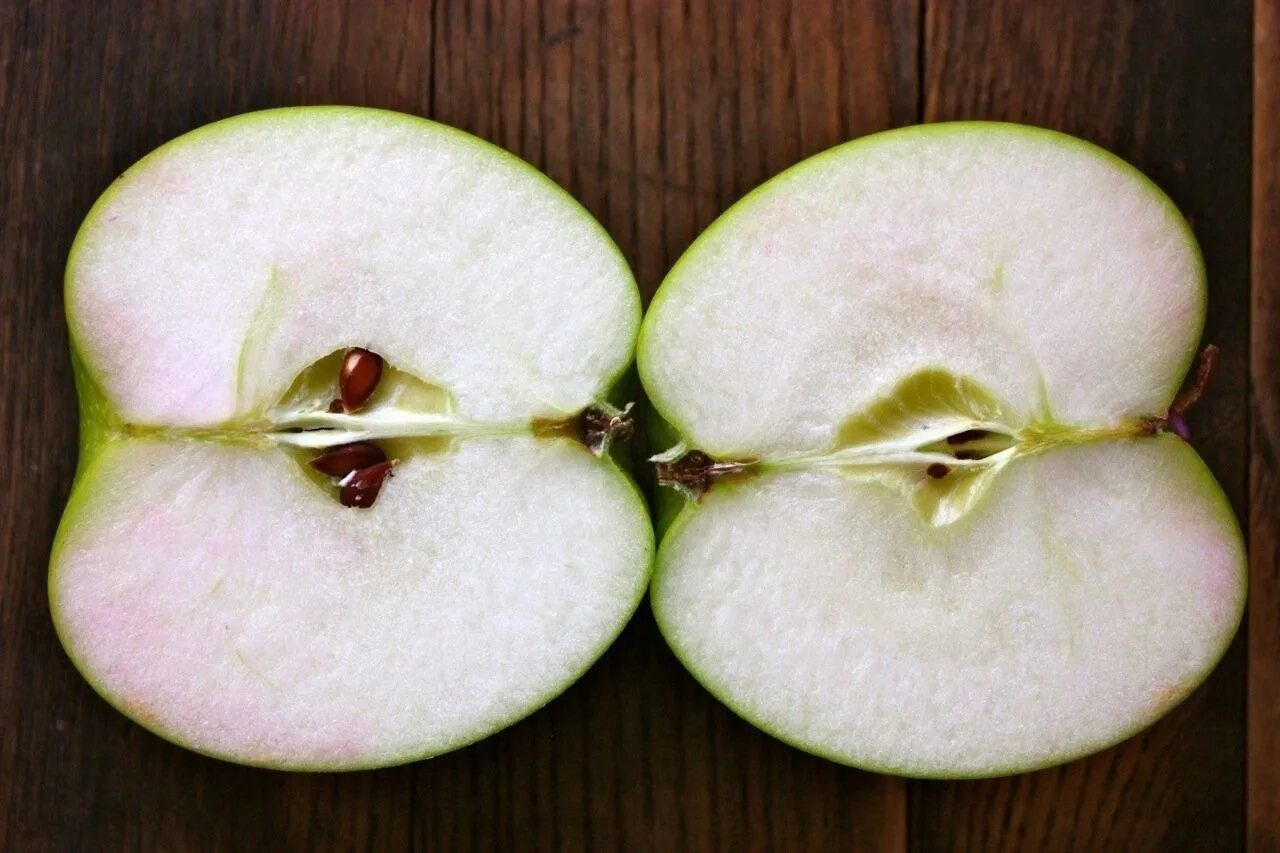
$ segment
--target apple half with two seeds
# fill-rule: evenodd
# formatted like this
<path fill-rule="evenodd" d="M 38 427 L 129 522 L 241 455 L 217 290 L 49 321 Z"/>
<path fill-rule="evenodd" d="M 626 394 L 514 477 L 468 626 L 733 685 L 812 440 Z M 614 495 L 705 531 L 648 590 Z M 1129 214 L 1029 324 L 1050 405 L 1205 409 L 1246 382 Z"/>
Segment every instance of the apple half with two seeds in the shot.
<path fill-rule="evenodd" d="M 1239 623 L 1245 595 L 1244 550 L 1233 512 L 1203 462 L 1180 436 L 1187 398 L 1174 399 L 1196 350 L 1205 315 L 1205 274 L 1192 232 L 1167 197 L 1132 167 L 1090 144 L 1052 132 L 1002 124 L 956 122 L 866 137 L 810 159 L 752 191 L 697 240 L 666 278 L 645 319 L 636 355 L 641 379 L 676 446 L 659 458 L 659 478 L 690 497 L 663 535 L 650 596 L 661 631 L 693 674 L 737 713 L 789 743 L 840 762 L 905 775 L 949 777 L 1000 775 L 1054 764 L 1101 749 L 1152 723 L 1199 684 L 1224 652 Z"/>
<path fill-rule="evenodd" d="M 607 395 L 630 361 L 640 318 L 640 300 L 627 264 L 603 230 L 576 202 L 526 163 L 461 131 L 396 113 L 350 108 L 308 108 L 259 112 L 210 125 L 167 144 L 127 171 L 94 207 L 76 239 L 67 271 L 66 298 L 82 411 L 80 468 L 51 558 L 50 597 L 60 639 L 84 676 L 117 708 L 159 734 L 200 752 L 240 762 L 278 767 L 344 769 L 406 762 L 471 742 L 533 711 L 574 681 L 619 633 L 646 588 L 654 543 L 645 505 L 630 480 L 603 451 L 629 424 Z"/>

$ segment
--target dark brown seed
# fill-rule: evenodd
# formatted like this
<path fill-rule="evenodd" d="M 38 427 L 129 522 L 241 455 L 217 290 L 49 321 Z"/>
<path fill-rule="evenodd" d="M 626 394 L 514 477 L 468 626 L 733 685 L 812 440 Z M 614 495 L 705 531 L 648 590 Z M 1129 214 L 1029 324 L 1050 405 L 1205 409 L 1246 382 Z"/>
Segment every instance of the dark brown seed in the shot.
<path fill-rule="evenodd" d="M 987 431 L 981 430 L 967 430 L 947 437 L 947 443 L 953 445 L 961 444 L 980 439 L 988 435 Z"/>
<path fill-rule="evenodd" d="M 379 355 L 361 348 L 352 348 L 347 350 L 342 359 L 339 377 L 339 388 L 341 403 L 344 411 L 348 413 L 357 411 L 363 407 L 375 390 L 381 378 L 383 363 Z"/>
<path fill-rule="evenodd" d="M 341 399 L 333 399 L 327 409 L 328 413 L 343 413 L 344 411 L 343 405 Z"/>
<path fill-rule="evenodd" d="M 328 476 L 342 478 L 352 473 L 386 460 L 386 454 L 377 446 L 368 442 L 357 442 L 336 446 L 328 449 L 310 461 L 310 465 L 316 470 Z"/>
<path fill-rule="evenodd" d="M 936 462 L 931 464 L 925 469 L 928 476 L 935 479 L 939 479 L 944 477 L 950 472 L 950 468 L 946 464 Z"/>
<path fill-rule="evenodd" d="M 396 462 L 395 460 L 385 460 L 352 473 L 340 489 L 340 501 L 346 507 L 370 508 L 376 499 L 384 480 L 389 476 Z"/>

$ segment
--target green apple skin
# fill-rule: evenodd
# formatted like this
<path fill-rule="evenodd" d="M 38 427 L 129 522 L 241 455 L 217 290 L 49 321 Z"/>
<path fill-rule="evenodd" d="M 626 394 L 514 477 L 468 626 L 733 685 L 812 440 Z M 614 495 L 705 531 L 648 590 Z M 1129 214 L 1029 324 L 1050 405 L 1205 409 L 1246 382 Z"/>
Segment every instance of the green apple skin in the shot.
<path fill-rule="evenodd" d="M 290 772 L 343 772 L 383 768 L 424 760 L 476 743 L 536 713 L 578 681 L 612 645 L 643 601 L 652 575 L 656 541 L 650 538 L 648 567 L 631 593 L 624 620 L 587 657 L 587 661 L 560 684 L 553 685 L 519 714 L 465 735 L 444 746 L 421 753 L 406 753 L 391 760 L 375 759 L 365 763 L 271 762 L 202 748 L 184 740 L 181 735 L 133 713 L 122 697 L 109 690 L 85 663 L 69 639 L 61 618 L 55 582 L 67 533 L 75 527 L 92 490 L 109 487 L 94 470 L 117 443 L 129 440 L 126 429 L 81 353 L 73 328 L 70 343 L 70 355 L 78 400 L 79 420 L 78 459 L 71 491 L 52 545 L 47 583 L 51 616 L 60 645 L 86 682 L 106 702 L 125 717 L 164 740 L 207 757 L 253 767 Z M 159 147 L 133 165 L 97 199 L 80 228 L 68 256 L 64 298 L 69 319 L 76 310 L 69 286 L 83 237 L 126 177 L 144 169 L 160 156 L 216 134 L 232 132 L 244 122 L 271 122 L 299 110 L 375 115 L 388 122 L 420 123 L 456 136 L 499 155 L 550 191 L 569 199 L 573 198 L 547 175 L 510 152 L 456 128 L 419 117 L 386 110 L 339 106 L 270 109 L 231 117 L 190 131 Z M 598 460 L 628 490 L 634 501 L 635 511 L 648 517 L 648 507 L 637 485 L 620 462 L 626 456 L 617 450 Z M 606 399 L 616 399 L 634 385 L 632 364 L 627 364 L 606 381 Z M 621 268 L 630 269 L 620 249 L 597 220 L 586 214 L 604 244 L 612 247 Z M 639 293 L 635 290 L 634 311 L 638 317 L 642 311 Z"/>
<path fill-rule="evenodd" d="M 657 486 L 655 482 L 653 502 L 653 519 L 657 538 L 660 542 L 683 511 L 688 507 L 691 511 L 697 507 L 689 503 L 683 496 L 673 489 Z M 678 445 L 683 439 L 675 429 L 660 415 L 654 406 L 648 408 L 645 422 L 647 434 L 651 450 L 657 452 Z"/>
<path fill-rule="evenodd" d="M 651 407 L 648 423 L 655 453 L 683 442 L 694 448 L 691 425 L 680 422 L 675 405 L 663 396 L 665 390 L 648 369 L 661 344 L 654 341 L 654 330 L 671 295 L 688 282 L 687 268 L 701 245 L 734 218 L 750 211 L 762 195 L 773 192 L 809 169 L 896 134 L 947 135 L 996 127 L 1103 157 L 1140 184 L 1182 224 L 1181 237 L 1199 261 L 1196 279 L 1200 296 L 1197 326 L 1203 328 L 1207 311 L 1207 273 L 1195 234 L 1170 197 L 1144 173 L 1117 155 L 1084 140 L 1046 128 L 1002 122 L 960 121 L 929 124 L 880 132 L 847 142 L 808 158 L 759 185 L 725 211 L 686 249 L 659 286 L 644 317 L 637 343 L 636 367 Z M 1190 686 L 1123 732 L 1080 749 L 1032 764 L 994 765 L 969 772 L 920 772 L 910 767 L 850 758 L 819 743 L 800 739 L 758 719 L 744 709 L 717 680 L 696 666 L 667 612 L 663 594 L 665 576 L 664 553 L 699 510 L 699 505 L 663 488 L 655 503 L 655 521 L 659 542 L 649 600 L 658 628 L 678 660 L 712 696 L 749 724 L 803 752 L 856 769 L 911 778 L 950 780 L 987 779 L 1037 771 L 1084 758 L 1123 742 L 1146 730 L 1188 698 L 1207 678 L 1226 655 L 1243 619 L 1245 600 L 1242 596 L 1229 630 L 1220 637 L 1210 662 L 1189 679 Z M 1151 439 L 1177 445 L 1195 473 L 1204 501 L 1231 526 L 1244 554 L 1244 537 L 1228 498 L 1202 459 L 1182 440 L 1167 434 Z M 1194 340 L 1187 345 L 1178 366 L 1168 377 L 1167 399 L 1172 400 L 1200 350 Z M 732 459 L 735 454 L 752 455 L 744 448 L 700 448 Z M 1241 560 L 1236 567 L 1241 588 L 1247 588 L 1247 562 Z M 714 486 L 729 493 L 738 485 L 728 481 Z"/>

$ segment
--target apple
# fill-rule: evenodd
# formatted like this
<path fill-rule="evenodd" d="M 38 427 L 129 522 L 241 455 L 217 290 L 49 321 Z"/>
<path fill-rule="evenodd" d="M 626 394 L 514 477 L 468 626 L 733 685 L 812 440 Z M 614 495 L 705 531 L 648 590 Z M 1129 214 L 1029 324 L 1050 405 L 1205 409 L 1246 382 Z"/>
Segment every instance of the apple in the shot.
<path fill-rule="evenodd" d="M 997 123 L 954 123 L 904 129 L 863 138 L 808 159 L 751 192 L 699 237 L 665 279 L 644 321 L 636 354 L 641 380 L 676 446 L 658 458 L 660 479 L 689 498 L 662 537 L 651 593 L 655 618 L 673 650 L 702 684 L 742 717 L 795 746 L 846 764 L 922 778 L 1005 775 L 1059 763 L 1111 745 L 1153 722 L 1190 693 L 1222 656 L 1239 623 L 1245 594 L 1244 551 L 1236 520 L 1217 483 L 1185 440 L 1183 412 L 1203 385 L 1174 398 L 1196 351 L 1206 311 L 1205 272 L 1192 231 L 1167 197 L 1133 167 L 1087 142 L 1045 130 Z"/>
<path fill-rule="evenodd" d="M 458 130 L 414 117 L 369 109 L 300 107 L 234 117 L 179 137 L 130 168 L 94 205 L 70 252 L 65 293 L 81 407 L 81 454 L 77 477 L 51 556 L 50 599 L 59 637 L 78 669 L 109 702 L 143 725 L 183 746 L 232 761 L 283 768 L 342 769 L 388 765 L 440 753 L 498 730 L 549 701 L 580 675 L 619 632 L 645 592 L 654 536 L 639 492 L 605 451 L 630 429 L 629 412 L 609 403 L 610 388 L 630 363 L 641 306 L 631 273 L 614 244 L 587 212 L 543 175 L 513 156 Z"/>

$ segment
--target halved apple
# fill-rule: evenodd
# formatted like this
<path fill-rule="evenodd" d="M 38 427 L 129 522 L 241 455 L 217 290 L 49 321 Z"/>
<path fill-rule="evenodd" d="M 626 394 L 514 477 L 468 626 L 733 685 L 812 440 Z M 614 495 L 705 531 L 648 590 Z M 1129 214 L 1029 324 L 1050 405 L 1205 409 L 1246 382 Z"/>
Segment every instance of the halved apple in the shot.
<path fill-rule="evenodd" d="M 1156 720 L 1203 680 L 1236 631 L 1244 599 L 1244 554 L 1238 527 L 1222 492 L 1193 450 L 1169 430 L 1183 427 L 1175 394 L 1195 352 L 1205 313 L 1205 276 L 1193 233 L 1167 197 L 1132 167 L 1088 143 L 1046 130 L 990 123 L 956 123 L 905 129 L 864 138 L 812 158 L 763 185 L 722 216 L 680 259 L 657 294 L 641 332 L 637 363 L 646 391 L 681 443 L 659 459 L 659 477 L 692 497 L 662 538 L 652 592 L 653 609 L 670 646 L 706 687 L 744 717 L 792 744 L 845 763 L 908 775 L 950 777 L 998 775 L 1054 764 L 1104 748 Z"/>
<path fill-rule="evenodd" d="M 219 122 L 168 143 L 129 170 L 96 204 L 78 235 L 67 270 L 66 299 L 82 404 L 82 452 L 78 477 L 51 556 L 50 595 L 60 638 L 83 675 L 116 707 L 158 733 L 192 749 L 235 761 L 280 767 L 341 769 L 396 763 L 449 750 L 501 728 L 548 701 L 579 676 L 619 632 L 644 592 L 654 547 L 646 510 L 634 486 L 602 450 L 629 424 L 606 396 L 631 359 L 641 302 L 621 254 L 585 210 L 530 165 L 463 132 L 410 116 L 351 107 L 263 111 Z"/>

